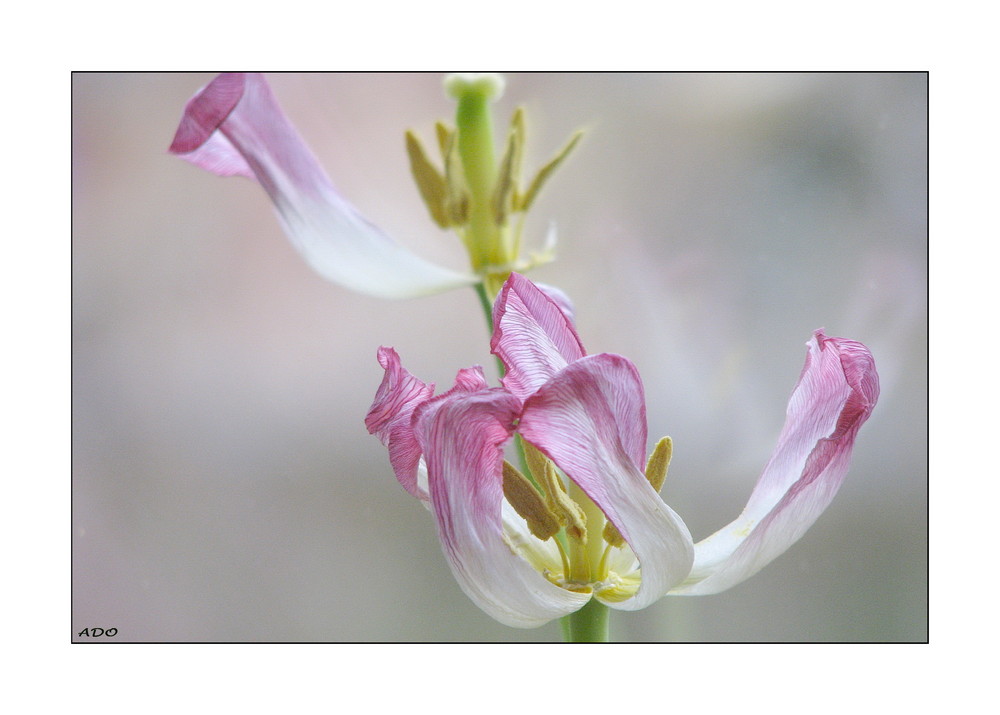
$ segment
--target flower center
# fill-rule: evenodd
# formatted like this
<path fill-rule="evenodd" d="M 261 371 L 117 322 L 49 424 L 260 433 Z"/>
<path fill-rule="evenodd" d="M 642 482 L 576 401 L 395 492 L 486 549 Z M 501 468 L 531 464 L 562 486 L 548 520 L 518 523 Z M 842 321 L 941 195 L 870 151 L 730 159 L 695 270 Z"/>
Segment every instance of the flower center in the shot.
<path fill-rule="evenodd" d="M 504 462 L 503 477 L 504 495 L 513 508 L 525 521 L 531 534 L 542 541 L 551 541 L 558 551 L 559 564 L 552 563 L 544 564 L 530 557 L 526 557 L 550 581 L 569 590 L 581 592 L 600 590 L 603 583 L 609 579 L 608 555 L 613 546 L 605 534 L 607 521 L 601 509 L 573 482 L 564 478 L 552 462 L 526 441 L 523 448 L 530 476 L 523 474 L 508 462 Z"/>
<path fill-rule="evenodd" d="M 503 465 L 503 492 L 508 502 L 525 521 L 531 534 L 543 542 L 551 541 L 558 551 L 559 563 L 543 558 L 536 550 L 523 548 L 510 541 L 511 548 L 525 558 L 551 582 L 568 590 L 579 592 L 596 592 L 604 602 L 622 601 L 634 595 L 639 586 L 641 577 L 630 548 L 618 529 L 580 487 L 562 475 L 551 460 L 529 443 L 524 441 L 524 460 L 528 468 L 527 476 L 507 461 Z M 648 481 L 658 492 L 664 483 L 672 451 L 672 443 L 669 437 L 663 437 L 656 446 L 647 463 L 645 473 Z"/>

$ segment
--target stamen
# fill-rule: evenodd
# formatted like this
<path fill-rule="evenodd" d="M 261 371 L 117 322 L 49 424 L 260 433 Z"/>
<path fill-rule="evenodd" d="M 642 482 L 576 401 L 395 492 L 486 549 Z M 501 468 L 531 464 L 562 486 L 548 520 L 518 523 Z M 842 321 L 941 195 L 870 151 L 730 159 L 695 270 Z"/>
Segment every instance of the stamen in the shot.
<path fill-rule="evenodd" d="M 672 457 L 672 439 L 668 436 L 664 436 L 656 445 L 648 460 L 645 471 L 647 479 L 656 491 L 660 491 L 666 479 L 668 467 Z"/>
<path fill-rule="evenodd" d="M 564 578 L 568 578 L 570 571 L 569 559 L 565 549 L 560 538 L 556 538 L 554 541 L 558 548 L 563 567 L 563 572 Z"/>
<path fill-rule="evenodd" d="M 544 541 L 550 538 L 560 530 L 560 523 L 558 518 L 547 505 L 545 499 L 524 475 L 508 462 L 504 460 L 503 467 L 503 493 L 507 500 L 518 514 L 525 520 L 531 533 L 538 538 Z"/>
<path fill-rule="evenodd" d="M 528 468 L 537 483 L 542 483 L 545 477 L 546 467 L 548 460 L 535 446 L 525 440 L 522 441 L 525 459 Z"/>
<path fill-rule="evenodd" d="M 623 537 L 615 525 L 609 520 L 605 524 L 602 535 L 604 540 L 608 543 L 609 547 L 621 547 L 626 543 Z"/>
<path fill-rule="evenodd" d="M 518 108 L 512 120 L 505 151 L 500 163 L 497 185 L 494 192 L 493 203 L 496 224 L 501 227 L 506 225 L 509 215 L 514 211 L 519 189 L 521 167 L 524 144 L 524 128 L 523 109 Z"/>
<path fill-rule="evenodd" d="M 544 471 L 544 485 L 546 492 L 546 502 L 549 509 L 565 527 L 567 535 L 581 544 L 587 543 L 587 517 L 580 505 L 569 497 L 552 461 L 546 461 L 546 467 Z"/>
<path fill-rule="evenodd" d="M 515 210 L 527 212 L 546 181 L 576 146 L 584 134 L 583 130 L 577 130 L 568 141 L 537 173 L 531 182 L 528 189 L 523 195 L 519 195 L 516 204 Z"/>
<path fill-rule="evenodd" d="M 445 178 L 428 157 L 422 144 L 413 131 L 407 131 L 405 136 L 411 171 L 423 199 L 434 221 L 442 228 L 448 228 L 451 223 L 445 207 L 447 190 Z"/>
<path fill-rule="evenodd" d="M 608 560 L 612 547 L 609 543 L 603 553 L 599 563 L 597 578 L 602 580 L 608 577 Z"/>

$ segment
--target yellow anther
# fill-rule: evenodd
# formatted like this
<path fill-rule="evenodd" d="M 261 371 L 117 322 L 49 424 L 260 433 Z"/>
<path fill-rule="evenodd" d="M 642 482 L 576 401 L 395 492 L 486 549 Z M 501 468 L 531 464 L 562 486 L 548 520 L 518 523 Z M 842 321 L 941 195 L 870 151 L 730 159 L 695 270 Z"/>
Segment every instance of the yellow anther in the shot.
<path fill-rule="evenodd" d="M 421 195 L 434 221 L 442 228 L 448 228 L 451 223 L 445 208 L 447 192 L 445 178 L 427 156 L 423 146 L 413 131 L 407 130 L 406 135 L 406 146 L 410 161 L 411 170 Z"/>
<path fill-rule="evenodd" d="M 445 145 L 442 151 L 444 159 L 446 194 L 444 207 L 451 225 L 464 226 L 469 220 L 469 197 L 465 181 L 461 160 L 458 153 L 456 133 L 451 132 L 444 139 Z"/>
<path fill-rule="evenodd" d="M 537 196 L 543 184 L 575 147 L 583 135 L 584 131 L 580 130 L 573 134 L 569 141 L 537 173 L 525 193 L 518 197 L 515 208 L 518 211 L 527 211 Z"/>
<path fill-rule="evenodd" d="M 656 445 L 647 462 L 645 473 L 648 480 L 653 487 L 655 491 L 659 492 L 664 484 L 667 474 L 668 467 L 672 456 L 672 439 L 668 436 L 664 436 Z"/>
<path fill-rule="evenodd" d="M 531 483 L 527 478 L 508 462 L 504 460 L 503 467 L 503 493 L 507 500 L 518 514 L 525 520 L 531 533 L 538 538 L 544 541 L 556 534 L 560 530 L 561 526 L 557 517 L 548 506 L 544 497 Z"/>
<path fill-rule="evenodd" d="M 525 440 L 522 443 L 527 466 L 532 476 L 537 484 L 544 483 L 546 467 L 548 460 L 546 456 L 530 443 Z"/>
<path fill-rule="evenodd" d="M 605 524 L 602 535 L 604 540 L 612 547 L 621 547 L 626 543 L 624 538 L 612 522 L 609 519 Z"/>
<path fill-rule="evenodd" d="M 655 491 L 659 492 L 665 481 L 672 454 L 672 441 L 670 437 L 663 437 L 656 445 L 647 462 L 645 476 Z M 604 540 L 613 547 L 622 547 L 626 542 L 614 524 L 609 521 L 605 524 L 603 535 Z"/>
<path fill-rule="evenodd" d="M 547 506 L 565 528 L 567 536 L 582 544 L 587 544 L 587 517 L 580 505 L 569 497 L 552 461 L 547 461 L 544 471 L 544 481 L 543 485 L 546 492 L 546 500 Z"/>
<path fill-rule="evenodd" d="M 532 475 L 540 484 L 545 494 L 546 503 L 549 509 L 566 529 L 567 535 L 582 544 L 586 544 L 587 538 L 586 526 L 587 520 L 585 512 L 574 500 L 570 498 L 553 462 L 529 442 L 523 441 L 525 460 Z"/>
<path fill-rule="evenodd" d="M 443 122 L 438 120 L 435 125 L 435 130 L 440 152 L 442 156 L 446 156 L 451 138 L 454 134 L 455 130 Z"/>
<path fill-rule="evenodd" d="M 506 224 L 510 214 L 514 212 L 520 181 L 520 175 L 524 144 L 524 117 L 522 108 L 518 108 L 512 119 L 505 152 L 501 160 L 498 177 L 493 199 L 493 206 L 496 225 L 501 226 Z"/>

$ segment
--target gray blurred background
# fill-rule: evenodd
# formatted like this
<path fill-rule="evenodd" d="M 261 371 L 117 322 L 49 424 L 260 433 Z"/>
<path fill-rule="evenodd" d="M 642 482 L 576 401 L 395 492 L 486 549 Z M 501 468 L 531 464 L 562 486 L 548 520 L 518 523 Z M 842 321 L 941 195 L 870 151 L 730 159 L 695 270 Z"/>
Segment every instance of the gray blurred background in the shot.
<path fill-rule="evenodd" d="M 73 77 L 73 629 L 117 627 L 119 641 L 559 641 L 557 622 L 535 630 L 508 629 L 483 614 L 461 593 L 441 555 L 431 517 L 394 479 L 384 448 L 364 430 L 363 419 L 382 374 L 374 356 L 378 345 L 394 345 L 413 374 L 447 387 L 460 367 L 482 363 L 495 376 L 483 319 L 471 289 L 405 302 L 384 302 L 327 284 L 309 270 L 284 238 L 264 192 L 250 180 L 217 178 L 166 154 L 185 101 L 213 75 L 76 73 Z M 624 353 L 638 365 L 646 386 L 651 441 L 670 433 L 676 451 L 663 495 L 699 540 L 738 515 L 773 447 L 813 329 L 861 340 L 873 350 L 882 380 L 882 399 L 858 440 L 851 472 L 836 500 L 802 541 L 754 578 L 717 597 L 667 598 L 642 612 L 612 615 L 613 637 L 633 641 L 919 641 L 927 639 L 926 292 L 927 78 L 920 74 L 513 74 L 497 110 L 499 130 L 519 103 L 528 110 L 528 170 L 540 165 L 578 126 L 588 129 L 585 140 L 548 186 L 527 223 L 526 242 L 539 242 L 550 219 L 560 228 L 559 259 L 530 276 L 563 288 L 575 300 L 579 331 L 588 351 Z M 276 96 L 345 195 L 371 219 L 419 254 L 461 269 L 466 261 L 457 239 L 432 225 L 409 176 L 402 135 L 411 126 L 433 143 L 433 121 L 452 115 L 438 74 L 270 75 Z"/>

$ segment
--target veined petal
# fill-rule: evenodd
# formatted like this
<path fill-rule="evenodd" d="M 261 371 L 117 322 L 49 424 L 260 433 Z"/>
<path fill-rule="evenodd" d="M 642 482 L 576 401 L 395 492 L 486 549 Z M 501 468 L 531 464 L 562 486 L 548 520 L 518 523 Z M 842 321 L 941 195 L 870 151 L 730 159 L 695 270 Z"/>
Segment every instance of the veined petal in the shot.
<path fill-rule="evenodd" d="M 216 131 L 240 101 L 244 92 L 245 78 L 242 73 L 224 73 L 215 78 L 210 84 L 198 92 L 187 104 L 169 151 L 185 160 L 219 176 L 241 175 L 255 180 L 254 172 L 242 155 L 223 133 Z"/>
<path fill-rule="evenodd" d="M 586 353 L 572 323 L 561 306 L 524 276 L 512 273 L 505 283 L 494 305 L 494 331 L 490 349 L 504 362 L 506 374 L 502 382 L 511 393 L 523 400 L 535 391 L 557 372 L 568 364 L 583 357 Z"/>
<path fill-rule="evenodd" d="M 840 338 L 827 338 L 822 331 L 816 331 L 808 346 L 804 368 L 788 405 L 786 421 L 776 447 L 740 517 L 696 545 L 696 561 L 689 580 L 672 592 L 678 595 L 700 595 L 720 592 L 750 577 L 786 550 L 801 537 L 831 502 L 846 475 L 857 432 L 872 412 L 879 394 L 879 381 L 871 353 L 860 343 Z"/>
<path fill-rule="evenodd" d="M 433 396 L 434 385 L 422 382 L 402 367 L 398 354 L 393 348 L 383 346 L 378 349 L 378 361 L 385 371 L 383 378 L 365 420 L 369 433 L 377 436 L 388 449 L 391 463 L 399 482 L 412 495 L 424 501 L 429 499 L 427 492 L 420 484 L 419 473 L 421 450 L 413 431 L 412 420 L 414 410 Z M 455 384 L 445 395 L 457 392 L 474 392 L 489 387 L 481 367 L 462 368 L 457 374 Z"/>
<path fill-rule="evenodd" d="M 646 433 L 646 422 L 643 388 L 635 366 L 620 355 L 601 354 L 583 358 L 567 366 L 526 401 L 518 427 L 520 434 L 554 461 L 587 495 L 617 528 L 631 548 L 641 567 L 641 584 L 632 599 L 607 604 L 618 609 L 633 610 L 648 606 L 686 578 L 693 562 L 693 547 L 690 533 L 680 517 L 667 506 L 651 486 L 638 465 L 643 463 Z"/>
<path fill-rule="evenodd" d="M 223 176 L 242 175 L 256 179 L 274 202 L 290 240 L 312 267 L 325 278 L 352 290 L 384 298 L 403 298 L 434 293 L 473 283 L 478 279 L 427 262 L 402 247 L 366 219 L 336 192 L 331 182 L 291 123 L 284 116 L 262 75 L 226 72 L 215 79 L 188 102 L 170 151 L 207 170 Z"/>
<path fill-rule="evenodd" d="M 365 420 L 368 431 L 376 436 L 388 448 L 390 461 L 399 482 L 411 495 L 425 501 L 429 499 L 427 493 L 418 486 L 417 474 L 421 451 L 412 428 L 412 414 L 415 408 L 433 397 L 434 384 L 425 384 L 403 368 L 397 352 L 392 348 L 383 346 L 378 349 L 378 361 L 385 371 L 383 378 Z"/>
<path fill-rule="evenodd" d="M 427 464 L 432 510 L 436 518 L 443 551 L 461 588 L 480 608 L 500 622 L 515 627 L 535 627 L 579 609 L 589 600 L 590 594 L 570 592 L 549 582 L 524 559 L 516 555 L 505 539 L 502 518 L 502 445 L 510 439 L 521 402 L 499 389 L 475 392 L 455 391 L 432 400 L 418 409 L 413 424 Z"/>
<path fill-rule="evenodd" d="M 560 309 L 571 325 L 575 325 L 575 309 L 571 300 L 567 294 L 557 287 L 542 283 L 534 282 L 534 285 L 555 303 Z"/>

